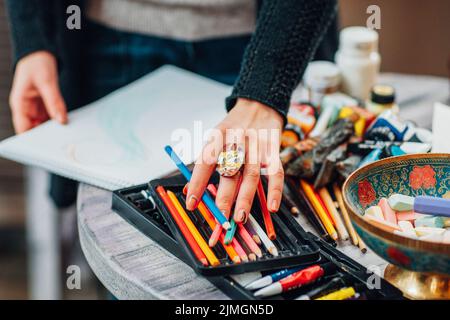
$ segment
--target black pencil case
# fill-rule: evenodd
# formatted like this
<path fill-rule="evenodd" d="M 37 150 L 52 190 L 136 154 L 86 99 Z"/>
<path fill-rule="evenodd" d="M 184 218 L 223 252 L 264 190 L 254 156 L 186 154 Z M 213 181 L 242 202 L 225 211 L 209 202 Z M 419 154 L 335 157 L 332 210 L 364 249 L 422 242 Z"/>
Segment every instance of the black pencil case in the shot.
<path fill-rule="evenodd" d="M 140 191 L 149 191 L 149 185 L 142 185 L 114 191 L 113 196 L 113 209 L 144 234 L 158 243 L 181 260 L 190 265 L 192 261 L 175 237 L 156 204 L 145 200 Z M 318 249 L 318 257 L 313 256 L 310 260 L 306 260 L 292 266 L 307 266 L 318 263 L 333 262 L 338 267 L 336 274 L 346 278 L 349 286 L 353 284 L 364 284 L 371 275 L 367 269 L 315 235 L 303 232 L 303 236 L 309 241 L 311 245 Z M 257 299 L 250 290 L 245 289 L 238 281 L 234 280 L 232 275 L 215 275 L 205 277 L 231 298 L 236 299 Z M 400 291 L 381 278 L 379 289 L 371 290 L 368 299 L 401 299 L 402 295 Z M 271 298 L 272 299 L 293 299 L 326 281 L 330 277 L 326 277 L 312 284 Z M 280 266 L 256 270 L 264 274 L 270 274 L 284 267 Z M 169 178 L 163 180 L 169 185 L 178 185 L 180 178 Z"/>
<path fill-rule="evenodd" d="M 264 255 L 255 261 L 243 262 L 237 264 L 232 262 L 219 242 L 212 250 L 220 261 L 220 265 L 216 266 L 204 266 L 195 256 L 166 207 L 155 191 L 158 186 L 162 186 L 167 190 L 173 191 L 184 207 L 185 200 L 182 191 L 186 181 L 180 176 L 175 177 L 155 180 L 150 182 L 148 191 L 160 215 L 165 222 L 171 233 L 179 244 L 184 254 L 188 259 L 187 263 L 198 273 L 207 276 L 244 273 L 246 272 L 266 270 L 277 268 L 285 268 L 300 264 L 320 260 L 319 248 L 316 243 L 309 238 L 306 233 L 287 210 L 282 210 L 276 214 L 272 214 L 272 218 L 277 237 L 273 242 L 278 249 L 279 257 L 272 256 L 262 245 L 260 247 Z M 198 210 L 192 212 L 186 211 L 202 236 L 207 241 L 211 235 L 212 231 Z M 255 204 L 252 209 L 252 215 L 262 227 L 264 226 L 260 208 L 258 204 Z M 120 191 L 116 195 L 121 195 Z"/>

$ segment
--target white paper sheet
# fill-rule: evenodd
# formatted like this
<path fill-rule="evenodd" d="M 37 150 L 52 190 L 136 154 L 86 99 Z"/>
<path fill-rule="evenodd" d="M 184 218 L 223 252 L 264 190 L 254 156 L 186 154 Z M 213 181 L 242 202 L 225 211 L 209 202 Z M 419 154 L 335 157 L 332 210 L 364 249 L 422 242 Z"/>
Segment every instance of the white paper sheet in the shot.
<path fill-rule="evenodd" d="M 450 106 L 440 103 L 435 103 L 434 107 L 433 116 L 433 122 L 432 129 L 433 133 L 432 152 L 437 153 L 450 153 Z"/>
<path fill-rule="evenodd" d="M 178 153 L 181 140 L 188 143 L 190 138 L 192 147 L 179 156 L 187 163 L 194 161 L 195 157 L 199 154 L 206 129 L 214 127 L 225 115 L 224 99 L 231 92 L 229 87 L 186 71 L 170 66 L 165 66 L 125 87 L 91 104 L 70 113 L 68 126 L 63 126 L 51 121 L 20 135 L 9 138 L 0 143 L 0 156 L 25 164 L 37 166 L 58 174 L 110 190 L 143 183 L 166 174 L 176 169 L 162 148 L 167 144 L 171 144 Z"/>

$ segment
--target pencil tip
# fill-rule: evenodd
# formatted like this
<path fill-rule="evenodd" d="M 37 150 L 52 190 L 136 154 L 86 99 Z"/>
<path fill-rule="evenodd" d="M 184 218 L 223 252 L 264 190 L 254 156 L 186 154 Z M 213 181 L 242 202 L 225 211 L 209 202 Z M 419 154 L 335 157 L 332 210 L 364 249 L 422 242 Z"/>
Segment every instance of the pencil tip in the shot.
<path fill-rule="evenodd" d="M 268 250 L 273 256 L 277 257 L 279 255 L 278 252 L 277 248 L 276 247 L 272 247 Z"/>
<path fill-rule="evenodd" d="M 233 258 L 233 262 L 237 264 L 241 263 L 241 261 L 240 257 L 237 256 Z"/>
<path fill-rule="evenodd" d="M 222 224 L 222 225 L 225 230 L 229 230 L 231 228 L 231 224 L 227 221 Z"/>
<path fill-rule="evenodd" d="M 204 266 L 208 266 L 208 262 L 206 258 L 203 258 L 200 260 L 201 262 Z"/>

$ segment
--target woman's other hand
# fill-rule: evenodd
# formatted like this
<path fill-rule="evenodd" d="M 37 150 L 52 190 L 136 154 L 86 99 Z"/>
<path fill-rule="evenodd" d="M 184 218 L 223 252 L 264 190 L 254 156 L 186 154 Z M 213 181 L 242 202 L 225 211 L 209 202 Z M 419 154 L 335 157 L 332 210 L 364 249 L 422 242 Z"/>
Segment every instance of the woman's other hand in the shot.
<path fill-rule="evenodd" d="M 39 51 L 28 55 L 21 59 L 17 64 L 15 72 L 9 101 L 12 112 L 12 117 L 14 128 L 17 133 L 21 133 L 35 127 L 49 119 L 53 119 L 62 124 L 67 123 L 67 111 L 65 103 L 60 92 L 58 82 L 57 63 L 55 57 L 47 51 Z"/>

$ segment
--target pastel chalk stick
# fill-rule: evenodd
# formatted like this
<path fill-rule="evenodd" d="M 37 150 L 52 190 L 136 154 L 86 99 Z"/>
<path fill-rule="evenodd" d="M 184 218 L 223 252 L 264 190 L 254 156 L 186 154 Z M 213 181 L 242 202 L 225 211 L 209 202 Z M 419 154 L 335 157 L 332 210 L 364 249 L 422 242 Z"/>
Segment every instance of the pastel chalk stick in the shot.
<path fill-rule="evenodd" d="M 390 206 L 387 199 L 382 197 L 378 203 L 378 207 L 380 207 L 385 220 L 392 223 L 397 224 L 397 218 L 395 212 Z"/>
<path fill-rule="evenodd" d="M 401 231 L 400 227 L 397 225 L 371 215 L 365 215 L 363 216 L 366 221 L 375 226 L 388 232 L 393 233 L 395 230 L 400 231 Z"/>
<path fill-rule="evenodd" d="M 413 221 L 420 218 L 429 216 L 430 215 L 421 214 L 417 213 L 412 210 L 408 211 L 402 211 L 396 212 L 396 215 L 397 221 Z"/>
<path fill-rule="evenodd" d="M 379 219 L 384 220 L 384 216 L 382 210 L 379 206 L 371 206 L 365 210 L 365 215 L 369 215 L 375 217 Z"/>
<path fill-rule="evenodd" d="M 414 223 L 416 227 L 428 227 L 443 228 L 444 226 L 444 219 L 441 217 L 435 216 L 437 217 L 430 216 L 429 217 L 425 217 L 417 219 L 416 219 Z"/>
<path fill-rule="evenodd" d="M 450 227 L 450 218 L 443 218 L 444 220 L 444 227 Z"/>
<path fill-rule="evenodd" d="M 416 236 L 416 231 L 415 233 L 414 227 L 410 221 L 400 221 L 399 220 L 398 225 L 403 233 L 407 233 Z"/>
<path fill-rule="evenodd" d="M 435 215 L 440 216 L 450 217 L 450 199 L 446 199 L 437 197 L 425 196 L 417 196 L 414 200 L 414 211 L 416 212 Z"/>
<path fill-rule="evenodd" d="M 443 243 L 448 244 L 450 244 L 450 231 L 448 230 L 444 232 L 443 239 Z"/>
<path fill-rule="evenodd" d="M 430 234 L 442 234 L 447 230 L 442 228 L 426 227 L 416 227 L 415 230 L 416 233 L 419 237 Z"/>
<path fill-rule="evenodd" d="M 443 242 L 444 238 L 444 234 L 440 234 L 434 233 L 435 234 L 430 234 L 419 237 L 419 240 L 425 241 L 436 242 Z"/>
<path fill-rule="evenodd" d="M 417 235 L 414 233 L 407 233 L 402 231 L 394 230 L 394 234 L 405 237 L 412 239 L 418 239 Z"/>
<path fill-rule="evenodd" d="M 393 194 L 388 198 L 388 202 L 391 208 L 396 211 L 408 211 L 413 210 L 414 206 L 414 197 L 412 197 L 400 194 Z"/>

